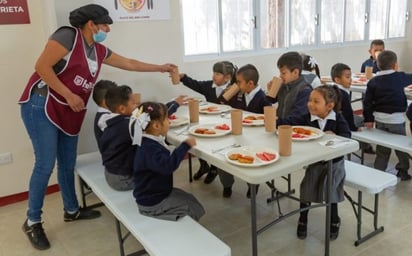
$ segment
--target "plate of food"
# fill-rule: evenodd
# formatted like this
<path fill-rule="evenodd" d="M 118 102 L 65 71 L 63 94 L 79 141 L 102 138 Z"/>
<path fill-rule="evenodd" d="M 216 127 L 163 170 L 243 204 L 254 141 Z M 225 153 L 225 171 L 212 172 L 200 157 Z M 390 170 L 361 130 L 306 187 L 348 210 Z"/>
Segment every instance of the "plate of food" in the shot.
<path fill-rule="evenodd" d="M 199 113 L 206 114 L 219 114 L 231 110 L 231 107 L 227 105 L 209 104 L 205 105 L 203 105 L 199 107 Z"/>
<path fill-rule="evenodd" d="M 186 97 L 188 98 L 184 98 L 183 104 L 186 104 L 184 105 L 188 104 L 189 101 L 192 100 L 198 101 L 200 103 L 204 101 L 202 98 L 196 97 Z"/>
<path fill-rule="evenodd" d="M 227 152 L 225 155 L 225 160 L 232 164 L 245 167 L 257 167 L 271 164 L 275 162 L 279 159 L 279 154 L 274 150 L 270 148 L 262 146 L 242 146 L 244 147 L 237 148 Z"/>
<path fill-rule="evenodd" d="M 189 129 L 189 133 L 195 136 L 202 137 L 217 137 L 226 135 L 230 133 L 231 132 L 231 128 L 229 125 L 222 123 L 218 124 L 210 124 L 198 125 L 194 126 Z"/>
<path fill-rule="evenodd" d="M 366 74 L 364 73 L 354 73 L 352 76 L 356 78 L 365 78 L 366 80 Z"/>
<path fill-rule="evenodd" d="M 180 116 L 173 114 L 170 117 L 169 115 L 170 126 L 171 128 L 180 126 L 185 125 L 189 123 L 189 119 L 188 117 Z"/>
<path fill-rule="evenodd" d="M 264 115 L 248 115 L 244 117 L 242 121 L 242 125 L 247 126 L 260 126 L 264 125 Z"/>
<path fill-rule="evenodd" d="M 412 92 L 412 84 L 410 85 L 409 85 L 405 87 L 405 91 Z"/>
<path fill-rule="evenodd" d="M 324 133 L 319 129 L 314 127 L 306 126 L 292 126 L 292 140 L 297 141 L 306 141 L 316 139 L 322 137 Z"/>

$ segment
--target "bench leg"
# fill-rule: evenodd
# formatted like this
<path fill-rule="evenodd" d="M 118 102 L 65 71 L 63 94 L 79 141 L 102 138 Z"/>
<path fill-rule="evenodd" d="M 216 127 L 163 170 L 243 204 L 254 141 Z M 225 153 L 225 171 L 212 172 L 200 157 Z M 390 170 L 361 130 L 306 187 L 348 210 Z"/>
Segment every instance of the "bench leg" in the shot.
<path fill-rule="evenodd" d="M 123 236 L 121 229 L 120 222 L 115 218 L 116 229 L 118 238 L 120 252 L 120 256 L 135 256 L 148 255 L 144 248 L 143 249 L 133 253 L 125 255 L 124 246 L 124 241 L 129 237 L 130 233 L 131 232 L 127 232 L 127 234 Z"/>
<path fill-rule="evenodd" d="M 101 203 L 96 203 L 89 206 L 87 206 L 86 200 L 86 196 L 87 196 L 92 193 L 92 191 L 91 189 L 83 179 L 79 176 L 79 181 L 81 193 L 82 203 L 82 208 L 86 209 L 92 209 L 98 207 L 105 205 L 104 204 L 100 202 Z"/>
<path fill-rule="evenodd" d="M 362 198 L 362 192 L 358 190 L 358 202 L 354 201 L 345 191 L 345 197 L 349 200 L 352 205 L 357 221 L 357 239 L 354 243 L 355 246 L 357 246 L 374 236 L 384 231 L 384 227 L 382 226 L 378 227 L 378 216 L 379 198 L 379 194 L 375 194 L 374 203 L 374 209 L 372 210 L 364 206 L 363 207 Z M 363 236 L 362 235 L 362 210 L 364 210 L 372 214 L 374 219 L 374 224 L 373 222 L 374 229 L 373 231 Z M 357 206 L 357 208 L 354 207 Z"/>

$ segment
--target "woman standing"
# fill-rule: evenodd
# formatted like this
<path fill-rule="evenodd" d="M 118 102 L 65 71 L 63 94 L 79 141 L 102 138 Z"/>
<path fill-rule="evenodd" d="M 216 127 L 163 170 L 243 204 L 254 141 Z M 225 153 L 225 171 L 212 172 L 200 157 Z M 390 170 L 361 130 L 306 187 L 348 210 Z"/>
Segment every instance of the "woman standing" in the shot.
<path fill-rule="evenodd" d="M 126 58 L 117 54 L 101 44 L 110 30 L 109 24 L 114 23 L 104 7 L 94 4 L 90 4 L 71 11 L 69 18 L 72 27 L 61 27 L 50 37 L 43 51 L 35 64 L 35 72 L 31 77 L 20 99 L 22 119 L 32 142 L 35 156 L 35 162 L 29 186 L 29 194 L 27 218 L 23 225 L 23 230 L 27 235 L 33 247 L 42 250 L 50 248 L 50 244 L 43 229 L 41 216 L 44 199 L 50 176 L 57 160 L 58 172 L 57 177 L 62 196 L 64 209 L 64 221 L 73 221 L 83 219 L 92 219 L 100 216 L 100 212 L 79 207 L 75 190 L 74 171 L 76 160 L 78 136 L 86 111 L 86 106 L 90 95 L 103 63 L 118 68 L 131 71 L 162 72 L 170 72 L 176 66 L 171 64 L 157 65 L 141 62 L 137 60 Z"/>

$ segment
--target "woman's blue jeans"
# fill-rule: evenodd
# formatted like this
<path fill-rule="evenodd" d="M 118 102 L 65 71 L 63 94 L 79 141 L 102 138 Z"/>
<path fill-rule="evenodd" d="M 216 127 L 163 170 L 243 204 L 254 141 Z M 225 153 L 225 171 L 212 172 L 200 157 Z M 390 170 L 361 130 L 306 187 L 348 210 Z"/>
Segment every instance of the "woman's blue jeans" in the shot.
<path fill-rule="evenodd" d="M 25 126 L 32 142 L 35 158 L 35 162 L 30 181 L 29 188 L 29 195 L 27 217 L 34 222 L 40 222 L 45 195 L 50 177 L 57 158 L 58 181 L 63 201 L 64 210 L 71 212 L 78 210 L 79 206 L 75 190 L 74 170 L 76 161 L 77 151 L 78 136 L 69 136 L 60 130 L 50 122 L 45 113 L 45 107 L 46 97 L 36 94 L 32 94 L 30 100 L 26 103 L 21 104 L 21 115 Z"/>

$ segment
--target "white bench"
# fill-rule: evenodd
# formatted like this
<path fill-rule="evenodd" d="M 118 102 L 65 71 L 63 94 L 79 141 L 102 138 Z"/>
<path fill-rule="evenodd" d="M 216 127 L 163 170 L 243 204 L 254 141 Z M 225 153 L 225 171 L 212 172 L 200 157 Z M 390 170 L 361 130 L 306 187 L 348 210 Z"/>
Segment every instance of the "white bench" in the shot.
<path fill-rule="evenodd" d="M 397 179 L 395 175 L 374 169 L 351 161 L 345 160 L 345 168 L 346 172 L 345 185 L 358 190 L 358 197 L 357 201 L 353 200 L 345 191 L 345 196 L 351 203 L 357 219 L 357 239 L 354 244 L 357 246 L 363 242 L 376 235 L 384 230 L 383 226 L 378 227 L 378 217 L 379 197 L 379 193 L 383 190 L 389 187 L 397 184 Z M 362 209 L 372 214 L 374 218 L 373 231 L 363 236 L 362 235 Z M 370 209 L 364 206 L 362 202 L 362 194 L 363 192 L 375 195 L 374 209 Z"/>
<path fill-rule="evenodd" d="M 412 155 L 412 136 L 406 136 L 387 132 L 374 128 L 368 129 L 364 128 L 362 131 L 352 132 L 352 139 L 367 143 L 379 145 L 387 147 L 392 149 L 401 151 Z M 361 157 L 361 162 L 363 165 L 364 157 L 364 151 L 362 148 L 360 159 Z"/>
<path fill-rule="evenodd" d="M 79 176 L 90 188 L 93 192 L 111 212 L 115 218 L 120 249 L 120 255 L 125 255 L 123 243 L 129 234 L 123 235 L 120 227 L 120 223 L 139 241 L 145 250 L 133 253 L 132 255 L 141 255 L 145 254 L 161 256 L 231 256 L 231 249 L 214 235 L 197 222 L 188 216 L 182 218 L 175 222 L 157 219 L 141 215 L 139 212 L 131 191 L 116 191 L 109 187 L 104 176 L 104 168 L 101 163 L 101 158 L 99 153 L 95 152 L 78 156 L 77 161 L 76 170 Z"/>

